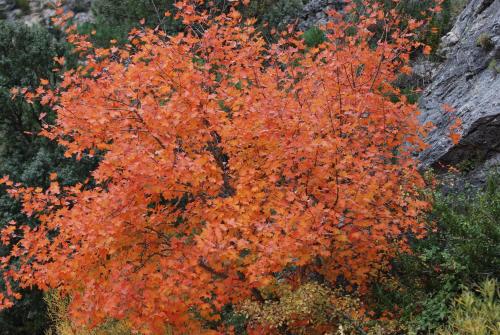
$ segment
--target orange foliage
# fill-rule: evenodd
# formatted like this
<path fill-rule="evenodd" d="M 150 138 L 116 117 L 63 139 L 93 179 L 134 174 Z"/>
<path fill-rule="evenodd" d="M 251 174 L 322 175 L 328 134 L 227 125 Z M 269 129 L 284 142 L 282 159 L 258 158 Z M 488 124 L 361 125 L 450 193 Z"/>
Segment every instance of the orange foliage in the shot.
<path fill-rule="evenodd" d="M 55 288 L 73 297 L 71 312 L 76 321 L 98 323 L 108 317 L 126 319 L 140 331 L 158 334 L 166 322 L 192 334 L 202 332 L 188 316 L 193 307 L 204 317 L 212 318 L 213 309 L 249 298 L 256 289 L 266 286 L 277 272 L 290 265 L 312 265 L 332 282 L 340 275 L 361 288 L 384 266 L 396 249 L 403 246 L 406 231 L 422 232 L 418 217 L 428 204 L 418 198 L 418 188 L 424 186 L 411 153 L 422 146 L 415 109 L 390 84 L 407 60 L 409 51 L 415 46 L 408 31 L 397 31 L 397 18 L 388 19 L 381 10 L 364 13 L 354 35 L 345 33 L 349 25 L 333 12 L 336 22 L 328 25 L 328 42 L 310 51 L 292 30 L 270 47 L 233 8 L 225 14 L 199 11 L 200 1 L 183 0 L 177 5 L 187 25 L 186 33 L 167 37 L 163 32 L 144 29 L 131 32 L 129 47 L 94 50 L 88 41 L 68 27 L 69 40 L 86 59 L 85 65 L 66 73 L 58 91 L 40 89 L 38 98 L 53 106 L 58 116 L 56 126 L 47 126 L 41 134 L 65 146 L 67 156 L 103 155 L 90 181 L 71 187 L 60 187 L 54 175 L 49 190 L 16 187 L 9 191 L 23 202 L 26 214 L 39 218 L 39 227 L 6 228 L 2 239 L 16 241 L 9 256 L 2 258 L 8 284 L 13 279 L 25 287 Z M 384 23 L 385 33 L 373 48 L 370 25 Z M 1 300 L 8 306 L 14 294 L 10 286 Z M 390 96 L 401 97 L 400 102 L 391 102 Z"/>
<path fill-rule="evenodd" d="M 462 126 L 462 122 L 460 118 L 454 113 L 456 112 L 455 108 L 447 104 L 443 104 L 442 109 L 448 116 L 449 122 L 450 123 L 449 128 L 449 137 L 454 145 L 458 144 L 460 142 L 461 136 Z"/>

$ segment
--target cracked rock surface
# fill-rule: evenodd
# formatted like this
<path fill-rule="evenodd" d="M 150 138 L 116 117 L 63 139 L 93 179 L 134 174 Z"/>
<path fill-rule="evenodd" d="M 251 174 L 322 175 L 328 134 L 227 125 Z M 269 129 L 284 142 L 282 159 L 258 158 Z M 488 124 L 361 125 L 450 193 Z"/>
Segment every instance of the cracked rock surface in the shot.
<path fill-rule="evenodd" d="M 458 18 L 453 28 L 442 40 L 439 52 L 446 59 L 437 70 L 430 84 L 425 90 L 420 100 L 421 122 L 432 122 L 435 127 L 426 140 L 431 146 L 421 154 L 422 167 L 432 166 L 438 171 L 445 165 L 468 165 L 469 178 L 474 184 L 484 181 L 487 170 L 499 168 L 500 158 L 500 0 L 471 0 Z M 448 112 L 444 111 L 442 107 L 445 103 L 453 108 L 455 114 L 462 120 L 461 139 L 456 145 L 449 138 L 449 127 L 453 121 Z"/>

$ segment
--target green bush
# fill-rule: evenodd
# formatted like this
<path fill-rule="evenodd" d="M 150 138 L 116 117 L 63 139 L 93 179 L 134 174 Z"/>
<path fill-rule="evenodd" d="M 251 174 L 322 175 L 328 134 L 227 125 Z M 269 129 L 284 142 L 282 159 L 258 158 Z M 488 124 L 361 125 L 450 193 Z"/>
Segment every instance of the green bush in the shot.
<path fill-rule="evenodd" d="M 42 177 L 43 169 L 39 172 L 40 164 L 32 165 L 37 156 L 35 152 L 31 153 L 34 148 L 33 144 L 35 140 L 25 132 L 37 131 L 40 126 L 38 120 L 39 111 L 32 108 L 21 99 L 12 100 L 9 92 L 12 87 L 20 86 L 25 87 L 36 87 L 40 78 L 52 79 L 53 75 L 51 70 L 53 62 L 52 58 L 57 55 L 60 50 L 60 45 L 46 30 L 40 27 L 31 27 L 21 24 L 8 23 L 3 21 L 0 26 L 0 175 L 8 174 L 19 180 L 39 181 Z M 0 312 L 0 328 L 3 334 L 42 334 L 46 323 L 45 309 L 40 292 L 25 292 L 25 298 L 12 309 Z M 2 188 L 0 192 L 0 228 L 11 220 L 26 220 L 20 212 L 20 205 L 9 197 Z M 0 253 L 3 254 L 6 250 L 0 246 Z"/>
<path fill-rule="evenodd" d="M 398 306 L 395 310 L 414 332 L 431 333 L 450 315 L 449 304 L 460 292 L 463 286 L 470 287 L 488 278 L 499 278 L 500 274 L 500 190 L 499 176 L 491 177 L 486 188 L 480 192 L 468 190 L 458 194 L 444 195 L 436 192 L 434 199 L 434 208 L 429 218 L 429 235 L 423 240 L 412 239 L 412 252 L 399 255 L 393 265 L 393 280 L 375 284 L 374 289 L 374 302 L 381 311 Z"/>
<path fill-rule="evenodd" d="M 492 35 L 491 37 L 490 34 L 486 33 L 482 33 L 478 38 L 476 42 L 476 44 L 479 48 L 480 47 L 486 51 L 491 51 L 495 46 L 495 44 L 492 39 Z"/>
<path fill-rule="evenodd" d="M 23 12 L 24 13 L 29 13 L 30 9 L 30 7 L 29 0 L 15 0 L 15 4 L 17 8 L 21 9 Z"/>
<path fill-rule="evenodd" d="M 73 184 L 88 176 L 88 171 L 95 165 L 95 160 L 85 159 L 78 164 L 73 160 L 64 158 L 62 149 L 54 143 L 34 135 L 41 129 L 40 113 L 47 113 L 46 120 L 54 120 L 54 115 L 50 110 L 37 104 L 31 106 L 21 96 L 12 100 L 10 90 L 14 87 L 24 87 L 31 90 L 38 87 L 40 78 L 47 79 L 54 84 L 58 79 L 52 70 L 54 66 L 54 57 L 64 55 L 68 52 L 66 43 L 57 40 L 46 28 L 36 26 L 30 27 L 23 24 L 0 21 L 0 176 L 9 175 L 12 180 L 32 186 L 48 187 L 49 181 L 49 172 L 58 172 L 63 184 Z M 24 298 L 11 309 L 0 312 L 0 334 L 5 335 L 35 335 L 42 334 L 47 322 L 44 304 L 40 292 L 24 291 Z M 2 186 L 0 190 L 0 229 L 13 219 L 17 222 L 35 224 L 22 214 L 20 204 L 9 197 Z M 4 256 L 8 250 L 0 244 L 0 256 Z M 0 288 L 4 285 L 0 279 Z"/>
<path fill-rule="evenodd" d="M 169 17 L 164 16 L 165 11 L 175 12 L 174 4 L 176 0 L 95 0 L 92 5 L 92 11 L 95 17 L 95 23 L 86 23 L 80 26 L 80 32 L 88 34 L 93 31 L 92 41 L 98 46 L 109 46 L 109 40 L 114 39 L 121 43 L 125 43 L 130 29 L 138 27 L 140 19 L 145 19 L 145 24 L 150 27 L 159 27 L 169 34 L 175 34 L 183 28 L 181 22 Z M 267 38 L 271 38 L 270 30 L 283 28 L 301 13 L 303 5 L 310 0 L 251 0 L 248 6 L 240 5 L 239 9 L 244 18 L 257 18 L 256 26 Z M 214 0 L 212 6 L 222 11 L 227 10 L 229 2 L 222 0 Z"/>
<path fill-rule="evenodd" d="M 92 10 L 96 19 L 94 23 L 85 23 L 79 28 L 82 33 L 96 32 L 91 39 L 99 46 L 108 46 L 111 39 L 115 39 L 122 43 L 126 42 L 128 33 L 133 27 L 137 27 L 140 20 L 144 19 L 147 26 L 154 27 L 158 26 L 169 34 L 177 33 L 182 27 L 181 23 L 172 18 L 163 16 L 165 11 L 175 12 L 174 4 L 176 0 L 95 0 L 92 5 Z M 256 26 L 267 38 L 272 39 L 271 33 L 272 29 L 281 29 L 299 17 L 304 6 L 310 0 L 251 0 L 248 6 L 241 5 L 239 9 L 245 18 L 257 18 Z M 422 34 L 421 39 L 436 49 L 440 38 L 451 28 L 454 18 L 458 14 L 465 4 L 466 0 L 444 0 L 442 5 L 443 9 L 441 13 L 433 15 L 431 22 Z M 398 10 L 411 18 L 422 19 L 425 11 L 435 4 L 435 0 L 416 1 L 412 0 L 403 0 L 397 4 L 391 0 L 371 0 L 382 4 L 389 9 L 397 6 Z M 213 5 L 222 11 L 228 8 L 228 1 L 215 0 Z"/>
<path fill-rule="evenodd" d="M 95 17 L 95 23 L 86 23 L 80 26 L 80 32 L 85 33 L 96 32 L 91 38 L 95 45 L 100 46 L 109 46 L 109 41 L 114 39 L 121 43 L 126 43 L 128 34 L 132 28 L 139 26 L 139 21 L 144 19 L 147 26 L 152 27 L 158 26 L 163 30 L 169 34 L 177 33 L 181 27 L 181 23 L 175 20 L 171 17 L 165 17 L 164 14 L 167 10 L 173 12 L 175 0 L 95 0 L 92 4 L 92 11 Z"/>
<path fill-rule="evenodd" d="M 302 36 L 306 45 L 309 47 L 316 47 L 322 43 L 326 41 L 326 35 L 324 31 L 317 27 L 312 27 L 305 31 Z"/>
<path fill-rule="evenodd" d="M 467 289 L 455 300 L 447 325 L 438 330 L 438 335 L 491 335 L 500 334 L 500 289 L 496 280 L 491 279 L 485 281 L 478 286 L 475 293 Z"/>
<path fill-rule="evenodd" d="M 175 2 L 174 0 L 95 0 L 92 4 L 92 10 L 95 15 L 105 17 L 112 24 L 128 23 L 137 24 L 141 19 L 145 19 L 146 23 L 151 26 L 161 25 L 167 22 L 164 13 L 168 10 L 172 10 Z"/>
<path fill-rule="evenodd" d="M 411 32 L 417 34 L 420 41 L 430 46 L 433 52 L 437 51 L 441 37 L 451 30 L 456 18 L 466 5 L 468 0 L 443 0 L 440 6 L 442 11 L 434 12 L 432 10 L 439 1 L 437 0 L 403 0 L 399 1 L 389 0 L 370 0 L 371 4 L 382 5 L 386 12 L 393 9 L 397 11 L 401 15 L 402 19 L 399 25 L 401 29 L 405 29 L 408 25 L 410 19 L 419 20 L 425 19 L 428 20 L 427 24 Z M 374 44 L 380 37 L 384 31 L 382 24 L 378 24 L 372 28 L 375 33 Z M 363 12 L 363 1 L 359 0 L 353 0 L 358 4 L 360 13 Z M 431 58 L 437 58 L 434 52 Z"/>
<path fill-rule="evenodd" d="M 427 29 L 422 37 L 423 42 L 431 46 L 434 52 L 436 51 L 439 45 L 441 37 L 451 30 L 456 18 L 466 6 L 468 0 L 444 0 L 442 4 L 442 11 L 434 15 Z"/>
<path fill-rule="evenodd" d="M 3 89 L 15 86 L 31 86 L 37 84 L 38 78 L 43 78 L 50 79 L 52 72 L 53 57 L 62 52 L 63 46 L 55 40 L 53 36 L 44 28 L 36 26 L 30 27 L 23 24 L 0 21 L 0 87 Z"/>
<path fill-rule="evenodd" d="M 266 25 L 268 30 L 274 28 L 278 29 L 282 28 L 299 16 L 303 7 L 309 0 L 251 0 L 248 6 L 242 6 L 240 9 L 244 16 L 248 18 L 251 17 L 257 19 L 257 24 L 261 26 Z"/>
<path fill-rule="evenodd" d="M 420 38 L 422 42 L 431 46 L 434 53 L 438 49 L 441 37 L 451 30 L 456 18 L 466 6 L 468 0 L 444 0 L 441 5 L 442 9 L 441 12 L 435 13 L 433 14 L 429 23 L 426 28 L 421 34 Z M 419 1 L 405 0 L 403 3 L 404 11 L 412 17 L 419 19 L 421 18 L 421 12 L 433 4 L 436 1 L 431 1 L 427 0 L 423 1 Z"/>

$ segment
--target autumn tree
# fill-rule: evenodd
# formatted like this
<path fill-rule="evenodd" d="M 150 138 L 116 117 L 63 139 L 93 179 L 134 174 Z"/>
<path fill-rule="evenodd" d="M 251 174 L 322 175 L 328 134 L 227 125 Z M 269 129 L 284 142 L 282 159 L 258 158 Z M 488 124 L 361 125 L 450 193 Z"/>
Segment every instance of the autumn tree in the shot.
<path fill-rule="evenodd" d="M 326 41 L 315 48 L 308 48 L 292 28 L 269 46 L 248 20 L 244 22 L 234 8 L 221 12 L 206 9 L 202 0 L 183 0 L 176 4 L 186 30 L 174 37 L 148 28 L 132 30 L 127 47 L 93 48 L 85 36 L 76 35 L 74 27 L 67 27 L 68 39 L 85 61 L 77 70 L 65 72 L 61 86 L 51 89 L 45 80 L 35 92 L 27 92 L 28 99 L 52 106 L 57 113 L 56 125 L 46 125 L 40 134 L 66 147 L 66 157 L 84 158 L 98 154 L 103 157 L 88 181 L 69 187 L 58 184 L 58 176 L 52 173 L 50 188 L 24 187 L 4 177 L 12 196 L 22 201 L 25 214 L 39 220 L 37 227 L 11 225 L 2 231 L 2 243 L 11 244 L 12 252 L 1 260 L 7 282 L 1 303 L 8 307 L 18 295 L 12 288 L 13 281 L 24 287 L 54 288 L 73 298 L 69 310 L 74 321 L 95 325 L 110 318 L 127 321 L 133 329 L 159 335 L 167 323 L 182 333 L 194 334 L 203 332 L 191 315 L 215 320 L 220 307 L 262 297 L 259 291 L 277 279 L 275 275 L 290 267 L 308 268 L 332 283 L 340 280 L 362 292 L 399 247 L 405 249 L 405 235 L 422 233 L 419 216 L 428 204 L 419 198 L 419 188 L 424 186 L 412 154 L 422 145 L 415 109 L 391 84 L 399 71 L 408 72 L 408 54 L 415 46 L 410 32 L 422 23 L 413 21 L 404 30 L 398 29 L 399 19 L 395 11 L 385 12 L 375 6 L 366 7 L 355 24 L 344 21 L 342 15 L 331 11 L 332 21 L 326 25 Z M 385 32 L 373 43 L 374 32 L 369 27 L 382 24 Z M 70 16 L 62 13 L 60 24 Z M 282 280 L 298 280 L 281 276 Z"/>

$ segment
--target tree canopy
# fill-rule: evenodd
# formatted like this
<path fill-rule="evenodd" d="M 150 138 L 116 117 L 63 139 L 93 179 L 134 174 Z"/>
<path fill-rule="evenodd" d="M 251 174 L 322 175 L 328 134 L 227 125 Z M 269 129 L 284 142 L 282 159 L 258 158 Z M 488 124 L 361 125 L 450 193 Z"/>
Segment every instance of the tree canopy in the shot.
<path fill-rule="evenodd" d="M 331 11 L 332 21 L 326 25 L 326 41 L 310 49 L 295 31 L 284 32 L 278 42 L 269 46 L 252 25 L 253 20 L 243 21 L 234 6 L 223 12 L 207 11 L 200 1 L 183 0 L 177 3 L 177 17 L 186 26 L 185 31 L 173 37 L 158 29 L 134 29 L 129 36 L 130 44 L 123 47 L 95 48 L 71 26 L 67 29 L 69 41 L 86 61 L 75 70 L 67 71 L 58 88 L 43 79 L 37 90 L 24 93 L 28 100 L 51 106 L 57 114 L 55 125 L 45 124 L 41 134 L 65 147 L 65 156 L 83 159 L 100 154 L 102 158 L 90 179 L 72 186 L 60 185 L 56 172 L 51 174 L 48 188 L 23 186 L 3 177 L 11 195 L 22 201 L 24 214 L 37 219 L 39 225 L 18 227 L 14 222 L 2 231 L 2 243 L 11 244 L 12 252 L 1 259 L 7 285 L 1 303 L 8 307 L 18 295 L 12 288 L 13 281 L 24 287 L 55 288 L 72 297 L 70 309 L 75 321 L 97 324 L 109 319 L 128 320 L 136 331 L 159 334 L 167 323 L 182 331 L 202 332 L 191 316 L 194 312 L 209 320 L 226 304 L 259 297 L 259 291 L 277 280 L 277 275 L 290 267 L 307 267 L 331 282 L 342 281 L 363 291 L 371 279 L 384 268 L 396 250 L 406 248 L 406 234 L 421 234 L 423 226 L 419 218 L 428 205 L 418 193 L 423 184 L 413 153 L 423 145 L 415 107 L 391 84 L 399 71 L 408 71 L 409 52 L 417 45 L 409 32 L 422 23 L 412 20 L 405 29 L 398 28 L 399 19 L 395 11 L 385 12 L 373 5 L 356 14 L 356 22 L 343 20 L 344 16 Z M 382 26 L 384 34 L 375 35 L 373 25 Z M 71 16 L 61 13 L 60 24 Z M 292 280 L 282 273 L 280 280 Z"/>

